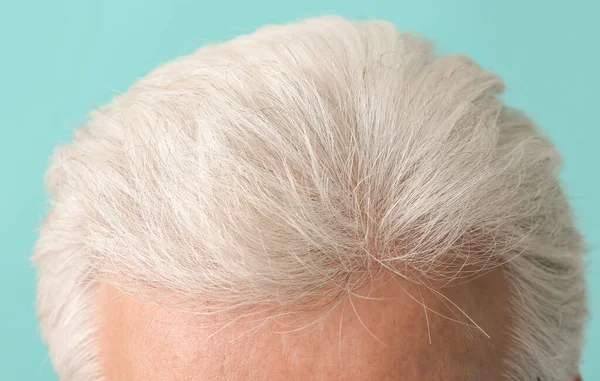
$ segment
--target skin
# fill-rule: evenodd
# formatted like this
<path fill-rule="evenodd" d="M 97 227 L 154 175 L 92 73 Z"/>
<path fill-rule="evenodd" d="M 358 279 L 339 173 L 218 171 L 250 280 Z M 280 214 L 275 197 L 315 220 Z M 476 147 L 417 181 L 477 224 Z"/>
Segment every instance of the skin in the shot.
<path fill-rule="evenodd" d="M 104 373 L 108 381 L 125 380 L 141 381 L 210 380 L 245 381 L 250 380 L 328 380 L 465 381 L 470 377 L 477 380 L 500 380 L 504 367 L 510 318 L 508 311 L 508 289 L 501 270 L 494 271 L 463 284 L 450 286 L 440 290 L 447 300 L 424 287 L 390 276 L 374 280 L 332 307 L 329 313 L 296 313 L 292 316 L 269 320 L 267 315 L 236 319 L 233 315 L 200 316 L 155 303 L 145 302 L 122 293 L 112 285 L 102 284 L 97 295 L 101 325 L 98 336 Z M 474 326 L 465 314 L 485 332 L 487 336 Z M 451 306 L 450 300 L 466 313 Z M 297 330 L 313 322 L 310 327 Z M 426 314 L 423 304 L 429 309 Z"/>

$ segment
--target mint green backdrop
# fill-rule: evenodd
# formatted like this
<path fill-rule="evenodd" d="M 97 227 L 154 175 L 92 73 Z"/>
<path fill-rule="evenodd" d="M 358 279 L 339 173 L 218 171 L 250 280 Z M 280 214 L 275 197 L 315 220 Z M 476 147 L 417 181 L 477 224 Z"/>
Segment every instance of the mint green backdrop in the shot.
<path fill-rule="evenodd" d="M 317 15 L 337 13 L 350 18 L 385 18 L 402 28 L 413 29 L 435 40 L 443 51 L 468 53 L 483 65 L 504 77 L 507 85 L 506 100 L 527 111 L 554 139 L 565 158 L 564 177 L 582 228 L 591 246 L 588 279 L 591 290 L 591 320 L 582 366 L 584 379 L 600 381 L 600 262 L 597 257 L 600 238 L 599 122 L 600 44 L 599 2 L 592 0 L 505 0 L 501 1 L 479 0 L 254 0 L 185 1 L 177 0 L 74 0 L 32 1 L 4 1 L 0 7 L 0 180 L 0 239 L 3 247 L 0 256 L 0 380 L 56 380 L 46 350 L 38 338 L 34 310 L 34 272 L 28 260 L 36 235 L 36 228 L 47 206 L 43 186 L 43 173 L 54 145 L 70 139 L 72 128 L 84 122 L 88 111 L 106 102 L 152 68 L 176 56 L 191 52 L 200 45 L 246 33 L 265 23 L 278 23 Z"/>

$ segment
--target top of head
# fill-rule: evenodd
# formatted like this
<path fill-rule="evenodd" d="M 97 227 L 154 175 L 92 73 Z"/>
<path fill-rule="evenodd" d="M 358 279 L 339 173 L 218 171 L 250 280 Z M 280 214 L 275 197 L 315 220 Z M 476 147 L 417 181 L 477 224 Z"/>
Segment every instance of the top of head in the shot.
<path fill-rule="evenodd" d="M 570 208 L 556 177 L 560 158 L 550 141 L 522 114 L 506 107 L 496 95 L 503 87 L 501 79 L 462 55 L 435 56 L 428 41 L 381 22 L 354 23 L 338 18 L 320 18 L 282 26 L 270 26 L 222 44 L 208 46 L 154 70 L 106 106 L 93 113 L 87 125 L 76 132 L 73 143 L 58 149 L 47 177 L 54 205 L 44 224 L 35 253 L 40 272 L 38 309 L 53 358 L 63 358 L 86 340 L 55 346 L 66 311 L 83 311 L 90 305 L 94 279 L 118 285 L 121 289 L 151 296 L 155 292 L 176 294 L 206 312 L 256 309 L 274 311 L 329 305 L 372 279 L 372 274 L 384 271 L 414 283 L 442 287 L 502 265 L 514 294 L 514 352 L 520 353 L 508 371 L 517 380 L 542 374 L 545 381 L 561 380 L 576 373 L 585 307 L 581 262 L 583 243 L 571 220 Z M 57 365 L 58 371 L 76 377 L 71 360 Z M 83 321 L 73 323 L 91 335 L 94 330 Z"/>

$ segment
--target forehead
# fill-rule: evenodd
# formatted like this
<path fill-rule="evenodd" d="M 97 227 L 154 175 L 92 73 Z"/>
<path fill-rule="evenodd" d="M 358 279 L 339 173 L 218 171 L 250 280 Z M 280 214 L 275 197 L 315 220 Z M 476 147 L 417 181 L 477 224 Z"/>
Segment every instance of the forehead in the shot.
<path fill-rule="evenodd" d="M 495 271 L 468 283 L 437 291 L 433 291 L 392 278 L 377 281 L 363 287 L 331 307 L 318 313 L 293 313 L 275 318 L 267 316 L 240 317 L 221 315 L 209 317 L 191 314 L 124 295 L 110 285 L 102 285 L 98 292 L 99 313 L 102 324 L 98 334 L 104 371 L 108 381 L 124 379 L 133 380 L 286 380 L 384 380 L 427 381 L 432 380 L 464 381 L 472 376 L 478 379 L 501 380 L 509 320 L 507 293 L 502 273 Z"/>

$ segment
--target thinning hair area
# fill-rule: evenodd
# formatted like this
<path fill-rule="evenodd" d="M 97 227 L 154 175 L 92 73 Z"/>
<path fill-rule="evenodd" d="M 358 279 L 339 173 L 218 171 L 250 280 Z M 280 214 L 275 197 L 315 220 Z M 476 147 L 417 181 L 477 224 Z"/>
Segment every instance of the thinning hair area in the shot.
<path fill-rule="evenodd" d="M 57 147 L 46 176 L 52 206 L 42 224 L 33 259 L 39 272 L 37 306 L 42 332 L 60 380 L 104 380 L 99 360 L 97 297 L 99 286 L 108 284 L 142 300 L 179 300 L 191 313 L 275 316 L 291 311 L 325 311 L 384 273 L 435 292 L 455 283 L 468 282 L 491 271 L 500 271 L 508 286 L 511 323 L 504 334 L 509 340 L 502 380 L 563 381 L 576 377 L 587 310 L 582 256 L 586 249 L 559 178 L 561 158 L 551 141 L 524 113 L 503 104 L 503 80 L 464 55 L 438 55 L 428 40 L 382 21 L 353 22 L 337 17 L 323 17 L 282 25 L 271 25 L 226 42 L 206 46 L 157 68 L 90 115 L 84 126 L 76 129 L 72 143 Z"/>

